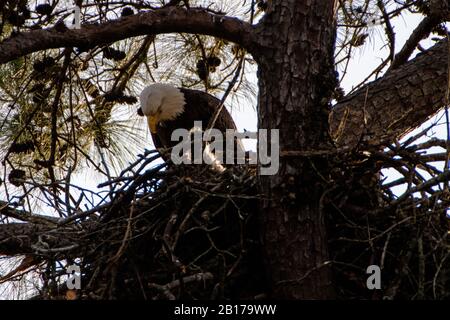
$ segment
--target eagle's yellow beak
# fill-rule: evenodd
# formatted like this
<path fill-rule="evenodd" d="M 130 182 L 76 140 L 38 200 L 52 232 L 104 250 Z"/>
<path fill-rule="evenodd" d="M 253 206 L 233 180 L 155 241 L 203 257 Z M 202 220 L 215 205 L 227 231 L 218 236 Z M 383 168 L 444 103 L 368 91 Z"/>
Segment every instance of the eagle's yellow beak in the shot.
<path fill-rule="evenodd" d="M 150 129 L 151 133 L 157 133 L 157 127 L 159 120 L 159 119 L 158 115 L 152 115 L 147 118 L 148 122 L 148 125 Z"/>

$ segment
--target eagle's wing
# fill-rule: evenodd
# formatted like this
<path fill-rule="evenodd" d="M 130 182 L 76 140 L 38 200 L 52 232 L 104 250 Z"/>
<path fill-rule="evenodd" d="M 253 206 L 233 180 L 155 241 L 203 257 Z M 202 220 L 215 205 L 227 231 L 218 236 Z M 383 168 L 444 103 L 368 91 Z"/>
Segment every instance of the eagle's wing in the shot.
<path fill-rule="evenodd" d="M 209 94 L 201 91 L 182 88 L 180 88 L 181 92 L 184 94 L 186 103 L 184 112 L 179 115 L 176 119 L 161 123 L 157 133 L 152 135 L 153 141 L 156 148 L 167 148 L 172 147 L 178 143 L 177 141 L 171 141 L 171 134 L 176 129 L 181 129 L 191 130 L 194 126 L 194 121 L 201 121 L 203 130 L 205 130 L 215 112 L 220 104 L 220 100 Z M 215 123 L 214 127 L 224 133 L 226 132 L 226 129 L 232 129 L 236 130 L 236 126 L 230 114 L 224 106 Z M 236 139 L 236 147 L 244 151 L 243 145 L 240 139 Z"/>
<path fill-rule="evenodd" d="M 215 112 L 220 105 L 220 100 L 212 95 L 201 91 L 196 90 L 184 89 L 180 89 L 185 95 L 185 100 L 194 103 L 193 105 L 197 106 L 196 111 L 202 112 L 197 117 L 198 119 L 202 119 L 203 129 L 205 130 Z M 231 115 L 224 105 L 214 125 L 214 128 L 218 129 L 225 134 L 226 129 L 230 129 L 237 130 L 235 123 Z M 236 152 L 239 152 L 241 154 L 245 154 L 245 149 L 241 140 L 242 139 L 235 139 L 235 144 Z"/>

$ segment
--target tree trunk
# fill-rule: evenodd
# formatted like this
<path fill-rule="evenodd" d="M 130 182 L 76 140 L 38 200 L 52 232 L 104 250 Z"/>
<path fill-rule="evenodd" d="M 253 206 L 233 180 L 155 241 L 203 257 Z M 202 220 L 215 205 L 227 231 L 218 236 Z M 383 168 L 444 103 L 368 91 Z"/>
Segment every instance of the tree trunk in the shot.
<path fill-rule="evenodd" d="M 280 151 L 321 149 L 330 147 L 331 141 L 328 132 L 328 118 L 330 96 L 335 84 L 335 77 L 333 67 L 333 52 L 335 36 L 335 7 L 332 1 L 313 0 L 309 1 L 282 0 L 273 2 L 257 31 L 261 47 L 259 51 L 254 53 L 259 65 L 259 129 L 279 129 L 280 139 Z M 281 158 L 279 171 L 277 175 L 260 177 L 262 193 L 267 198 L 261 202 L 262 216 L 262 234 L 268 270 L 272 284 L 274 297 L 288 299 L 323 299 L 332 297 L 330 270 L 326 263 L 328 259 L 326 225 L 320 209 L 320 199 L 322 192 L 323 177 L 327 177 L 328 165 L 326 160 L 320 159 Z"/>

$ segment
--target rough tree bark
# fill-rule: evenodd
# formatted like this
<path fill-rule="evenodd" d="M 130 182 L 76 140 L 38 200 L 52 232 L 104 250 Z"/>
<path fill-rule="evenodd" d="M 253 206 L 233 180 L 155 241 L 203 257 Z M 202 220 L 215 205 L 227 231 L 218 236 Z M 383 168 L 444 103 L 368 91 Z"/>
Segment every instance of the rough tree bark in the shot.
<path fill-rule="evenodd" d="M 94 24 L 88 24 L 79 29 L 63 29 L 56 27 L 43 30 L 35 30 L 25 33 L 20 33 L 5 40 L 0 46 L 0 64 L 30 53 L 51 48 L 72 47 L 87 47 L 100 45 L 141 35 L 180 32 L 204 34 L 226 39 L 241 44 L 245 47 L 250 47 L 252 26 L 236 18 L 211 13 L 204 9 L 185 9 L 174 7 L 169 7 L 152 11 L 144 12 L 130 17 L 126 17 L 100 25 Z"/>
<path fill-rule="evenodd" d="M 371 144 L 377 144 L 383 141 L 389 141 L 407 133 L 424 122 L 444 106 L 447 89 L 449 45 L 447 41 L 443 41 L 398 68 L 389 71 L 384 76 L 360 89 L 354 93 L 347 96 L 335 106 L 330 116 L 330 129 L 333 137 L 340 146 L 354 147 L 361 141 Z"/>
<path fill-rule="evenodd" d="M 323 149 L 330 148 L 331 140 L 328 134 L 328 105 L 334 85 L 333 52 L 335 37 L 335 8 L 334 1 L 313 0 L 306 3 L 294 0 L 274 1 L 257 31 L 261 48 L 254 53 L 259 65 L 259 128 L 280 130 L 280 151 Z M 320 176 L 325 176 L 328 169 L 326 161 L 311 163 L 307 160 L 281 158 L 278 175 L 260 177 L 262 191 L 269 200 L 262 200 L 262 233 L 268 268 L 274 291 L 274 297 L 293 299 L 329 298 L 332 296 L 330 274 L 326 262 L 328 258 L 326 229 L 324 218 L 320 210 Z"/>

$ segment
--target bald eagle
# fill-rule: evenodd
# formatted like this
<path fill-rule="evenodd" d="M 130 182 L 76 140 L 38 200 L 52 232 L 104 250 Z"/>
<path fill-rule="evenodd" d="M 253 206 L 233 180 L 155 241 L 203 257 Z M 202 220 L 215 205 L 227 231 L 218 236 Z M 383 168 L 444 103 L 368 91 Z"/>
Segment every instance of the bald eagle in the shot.
<path fill-rule="evenodd" d="M 140 106 L 137 111 L 140 116 L 146 116 L 148 124 L 154 144 L 157 149 L 174 147 L 179 141 L 171 141 L 172 132 L 176 129 L 185 129 L 189 131 L 193 129 L 195 121 L 202 121 L 203 131 L 208 125 L 215 112 L 220 104 L 220 100 L 209 94 L 201 91 L 182 88 L 178 88 L 169 84 L 157 83 L 146 87 L 140 94 Z M 227 129 L 232 129 L 236 131 L 236 126 L 231 116 L 224 106 L 219 114 L 213 128 L 220 130 L 224 135 Z M 244 150 L 241 141 L 236 139 L 235 144 L 235 148 L 239 148 L 241 152 Z"/>

